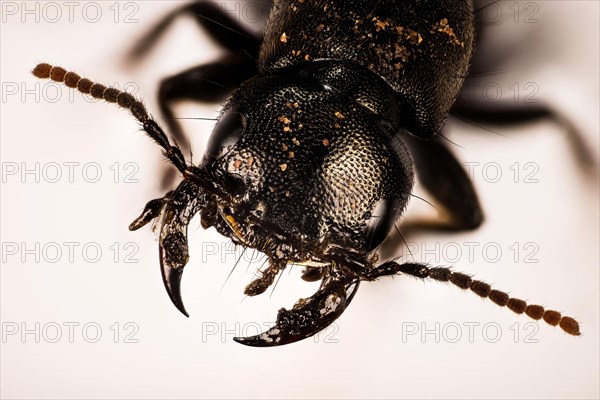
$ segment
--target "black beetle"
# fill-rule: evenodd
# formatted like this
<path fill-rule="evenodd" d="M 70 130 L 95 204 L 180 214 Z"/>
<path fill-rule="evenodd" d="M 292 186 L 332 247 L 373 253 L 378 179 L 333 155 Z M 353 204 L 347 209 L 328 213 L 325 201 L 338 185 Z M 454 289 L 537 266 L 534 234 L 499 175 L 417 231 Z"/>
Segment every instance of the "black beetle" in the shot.
<path fill-rule="evenodd" d="M 74 73 L 46 64 L 37 65 L 32 74 L 50 79 L 128 109 L 184 177 L 176 190 L 150 202 L 129 228 L 135 230 L 158 218 L 160 223 L 160 264 L 165 287 L 175 306 L 187 316 L 181 299 L 180 280 L 188 260 L 187 225 L 198 212 L 204 228 L 213 227 L 237 244 L 259 250 L 268 256 L 269 264 L 244 292 L 251 296 L 263 293 L 289 263 L 305 265 L 304 280 L 323 280 L 316 294 L 295 304 L 292 310 L 280 309 L 275 327 L 257 336 L 234 339 L 250 346 L 275 346 L 294 342 L 316 334 L 337 319 L 352 300 L 361 280 L 371 281 L 386 275 L 404 274 L 451 283 L 519 313 L 560 326 L 568 334 L 579 335 L 579 325 L 574 319 L 515 298 L 470 277 L 446 268 L 391 261 L 378 265 L 374 253 L 404 211 L 411 194 L 416 171 L 423 184 L 452 217 L 438 228 L 457 230 L 475 229 L 484 218 L 474 189 L 464 170 L 440 138 L 439 133 L 468 73 L 474 49 L 475 15 L 470 0 L 384 1 L 283 0 L 273 3 L 262 44 L 210 3 L 195 3 L 173 14 L 192 12 L 202 24 L 209 20 L 215 35 L 236 54 L 245 51 L 257 53 L 258 65 L 252 64 L 252 57 L 232 57 L 229 61 L 192 69 L 164 82 L 161 93 L 163 115 L 173 116 L 167 102 L 181 98 L 207 99 L 203 86 L 214 77 L 230 82 L 222 90 L 239 86 L 226 102 L 200 165 L 196 166 L 187 163 L 179 146 L 173 146 L 157 123 L 150 118 L 143 104 L 129 94 L 91 82 Z M 168 119 L 173 134 L 181 143 L 184 139 L 175 121 Z"/>

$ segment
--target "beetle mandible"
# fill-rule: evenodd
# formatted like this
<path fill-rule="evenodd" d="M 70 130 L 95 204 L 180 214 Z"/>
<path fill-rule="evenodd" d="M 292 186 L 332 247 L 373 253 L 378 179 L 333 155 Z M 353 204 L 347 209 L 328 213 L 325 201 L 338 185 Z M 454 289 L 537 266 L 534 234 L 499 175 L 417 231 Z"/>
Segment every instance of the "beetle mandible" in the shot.
<path fill-rule="evenodd" d="M 350 303 L 361 281 L 373 281 L 381 277 L 403 274 L 450 283 L 515 311 L 560 327 L 569 334 L 579 335 L 579 324 L 572 318 L 510 296 L 468 276 L 446 268 L 391 261 L 378 265 L 375 253 L 405 209 L 411 195 L 416 170 L 421 182 L 451 216 L 447 229 L 464 230 L 477 228 L 484 219 L 477 195 L 463 168 L 440 138 L 440 131 L 469 71 L 475 43 L 475 12 L 471 0 L 379 1 L 283 0 L 268 4 L 270 15 L 262 43 L 211 3 L 194 3 L 169 16 L 190 12 L 236 55 L 244 51 L 258 55 L 257 65 L 251 57 L 232 57 L 228 62 L 198 67 L 165 81 L 160 94 L 163 115 L 173 117 L 168 102 L 181 98 L 209 99 L 216 89 L 207 90 L 206 83 L 217 77 L 228 82 L 223 91 L 236 88 L 225 103 L 200 165 L 188 164 L 180 147 L 171 143 L 160 126 L 151 118 L 142 103 L 127 93 L 101 85 L 55 66 L 40 63 L 32 73 L 39 78 L 48 78 L 129 110 L 184 178 L 175 190 L 147 203 L 141 215 L 128 227 L 134 231 L 156 219 L 160 225 L 159 242 L 160 264 L 164 285 L 174 305 L 187 317 L 180 291 L 181 276 L 188 261 L 187 225 L 199 213 L 203 228 L 214 228 L 236 244 L 262 251 L 270 262 L 244 290 L 249 297 L 263 293 L 290 263 L 305 265 L 303 280 L 323 282 L 312 297 L 298 301 L 291 310 L 281 309 L 273 328 L 256 336 L 233 339 L 249 346 L 276 346 L 295 342 L 316 334 L 337 319 Z M 175 120 L 167 118 L 171 133 L 180 144 L 186 142 Z"/>

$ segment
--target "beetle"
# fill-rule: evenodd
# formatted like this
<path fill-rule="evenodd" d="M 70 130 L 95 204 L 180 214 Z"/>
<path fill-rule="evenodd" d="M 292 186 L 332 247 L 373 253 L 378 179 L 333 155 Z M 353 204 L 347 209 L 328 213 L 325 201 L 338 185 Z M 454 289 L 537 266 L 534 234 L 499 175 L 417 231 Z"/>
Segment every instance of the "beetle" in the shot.
<path fill-rule="evenodd" d="M 234 55 L 224 62 L 194 68 L 164 81 L 160 89 L 161 110 L 178 145 L 173 145 L 161 127 L 149 115 L 144 105 L 130 94 L 98 84 L 57 66 L 40 64 L 32 71 L 37 78 L 48 78 L 129 110 L 183 177 L 176 189 L 147 203 L 142 213 L 128 227 L 134 231 L 156 220 L 159 226 L 160 267 L 166 291 L 177 310 L 188 316 L 181 297 L 180 282 L 188 259 L 187 226 L 194 215 L 200 214 L 202 227 L 214 229 L 237 244 L 263 252 L 270 262 L 244 290 L 251 297 L 263 293 L 290 263 L 304 265 L 303 280 L 322 282 L 315 295 L 298 301 L 291 310 L 280 309 L 274 327 L 256 336 L 233 338 L 241 344 L 261 347 L 291 344 L 320 332 L 338 318 L 352 301 L 361 281 L 374 281 L 381 277 L 402 274 L 450 283 L 534 319 L 542 319 L 572 335 L 580 335 L 577 320 L 516 298 L 485 283 L 445 267 L 430 267 L 422 263 L 378 262 L 375 252 L 402 216 L 410 198 L 416 174 L 425 187 L 450 216 L 449 220 L 432 224 L 432 228 L 458 231 L 475 229 L 483 222 L 483 213 L 473 185 L 439 133 L 469 71 L 475 46 L 476 11 L 470 0 L 387 1 L 282 0 L 264 5 L 272 10 L 261 42 L 212 4 L 199 1 L 174 12 L 166 21 L 186 12 L 195 15 Z M 216 93 L 206 82 L 225 81 L 221 94 L 235 88 L 222 109 L 200 165 L 188 163 L 181 148 L 187 144 L 170 108 L 170 101 L 185 98 L 205 100 Z M 165 21 L 148 36 L 155 37 L 164 29 Z M 142 42 L 136 52 L 143 53 L 150 40 Z"/>

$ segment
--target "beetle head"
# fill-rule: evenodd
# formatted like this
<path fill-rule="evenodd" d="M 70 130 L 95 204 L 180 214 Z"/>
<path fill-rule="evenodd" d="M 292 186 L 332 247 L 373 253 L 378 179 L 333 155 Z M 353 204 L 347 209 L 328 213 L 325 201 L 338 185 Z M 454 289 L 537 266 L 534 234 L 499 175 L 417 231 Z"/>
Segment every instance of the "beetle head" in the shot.
<path fill-rule="evenodd" d="M 273 258 L 302 262 L 332 262 L 342 255 L 355 254 L 362 259 L 381 243 L 406 206 L 413 184 L 412 160 L 400 137 L 405 132 L 400 129 L 400 110 L 388 85 L 370 72 L 338 62 L 320 61 L 250 80 L 234 93 L 226 105 L 211 137 L 201 166 L 230 197 L 227 202 L 215 196 L 219 213 L 230 229 L 230 236 L 251 247 L 257 248 Z"/>

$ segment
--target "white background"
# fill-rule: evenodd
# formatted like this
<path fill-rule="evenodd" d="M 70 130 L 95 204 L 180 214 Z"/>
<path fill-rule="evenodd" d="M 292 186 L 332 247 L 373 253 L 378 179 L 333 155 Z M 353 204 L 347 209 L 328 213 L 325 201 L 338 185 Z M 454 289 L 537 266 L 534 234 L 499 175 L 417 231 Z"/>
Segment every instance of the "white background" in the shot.
<path fill-rule="evenodd" d="M 495 130 L 500 136 L 454 120 L 448 124 L 447 135 L 462 146 L 452 148 L 463 161 L 481 163 L 473 177 L 488 219 L 476 232 L 452 235 L 431 233 L 410 237 L 416 260 L 452 266 L 517 296 L 564 312 L 580 320 L 583 335 L 575 338 L 543 323 L 538 324 L 450 286 L 400 277 L 362 285 L 352 304 L 331 329 L 313 339 L 275 349 L 246 348 L 232 341 L 233 336 L 256 333 L 256 327 L 274 321 L 277 310 L 311 294 L 318 286 L 301 281 L 297 267 L 285 272 L 274 294 L 245 299 L 242 292 L 261 262 L 242 261 L 223 289 L 219 290 L 238 256 L 224 251 L 208 255 L 214 248 L 229 249 L 228 241 L 193 220 L 190 230 L 191 257 L 183 281 L 183 297 L 191 318 L 183 318 L 170 302 L 160 279 L 157 243 L 149 227 L 132 233 L 126 227 L 149 199 L 162 196 L 159 179 L 164 163 L 157 146 L 142 134 L 131 116 L 111 105 L 85 100 L 81 95 L 33 78 L 29 72 L 39 61 L 60 65 L 105 84 L 136 82 L 137 93 L 157 116 L 156 95 L 160 78 L 218 58 L 222 52 L 189 17 L 178 20 L 141 64 L 126 66 L 125 52 L 163 16 L 182 2 L 99 2 L 91 6 L 76 2 L 71 23 L 67 4 L 57 1 L 62 17 L 44 3 L 26 2 L 37 14 L 23 14 L 24 2 L 3 2 L 1 33 L 2 260 L 1 277 L 1 394 L 3 398 L 189 398 L 338 397 L 533 398 L 597 398 L 599 394 L 599 225 L 597 169 L 586 174 L 576 160 L 562 126 L 550 121 Z M 502 3 L 503 23 L 494 27 L 489 53 L 507 49 L 516 56 L 503 75 L 488 78 L 503 87 L 503 99 L 511 98 L 510 85 L 534 83 L 540 88 L 536 98 L 562 112 L 578 126 L 598 159 L 598 2 L 589 1 L 519 2 L 521 13 L 530 2 L 537 5 L 536 23 L 524 24 L 523 13 L 515 21 L 508 1 Z M 186 125 L 199 160 L 213 122 L 186 121 Z M 186 104 L 177 109 L 180 116 L 215 116 L 220 106 Z M 415 199 L 409 210 L 410 219 L 433 210 Z M 220 1 L 234 15 L 244 15 L 244 5 Z M 76 163 L 72 183 L 65 163 Z M 23 168 L 34 169 L 39 162 L 39 174 L 21 174 Z M 91 23 L 96 7 L 103 11 L 99 22 Z M 97 183 L 88 182 L 94 178 L 97 164 L 103 174 Z M 76 242 L 72 261 L 65 242 Z M 103 251 L 99 262 L 91 261 L 98 246 Z M 525 182 L 527 173 L 535 170 L 536 182 Z M 136 183 L 126 183 L 126 174 L 133 171 Z M 500 166 L 501 178 L 495 184 L 495 166 Z M 514 177 L 514 163 L 519 163 L 521 175 Z M 62 177 L 53 184 L 58 163 Z M 511 248 L 516 242 L 521 249 L 517 257 Z M 25 254 L 38 243 L 41 251 Z M 124 255 L 137 250 L 128 264 Z M 129 13 L 138 22 L 124 23 Z M 418 186 L 416 193 L 428 197 Z"/>

